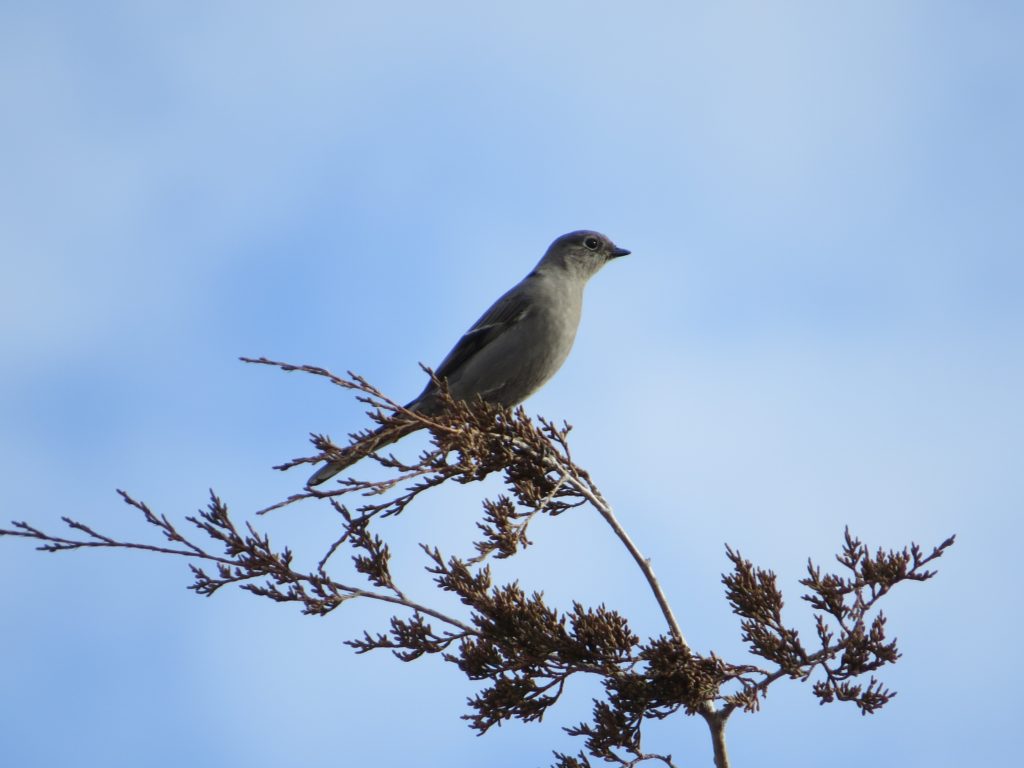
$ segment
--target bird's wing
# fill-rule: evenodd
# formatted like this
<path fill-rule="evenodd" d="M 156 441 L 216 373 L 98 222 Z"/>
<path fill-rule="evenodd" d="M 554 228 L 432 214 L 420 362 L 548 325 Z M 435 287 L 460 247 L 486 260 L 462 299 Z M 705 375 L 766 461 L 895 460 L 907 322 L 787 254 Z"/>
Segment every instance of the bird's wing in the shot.
<path fill-rule="evenodd" d="M 513 289 L 498 300 L 460 339 L 444 359 L 436 371 L 436 377 L 443 379 L 449 377 L 481 350 L 529 315 L 530 306 L 522 291 Z"/>

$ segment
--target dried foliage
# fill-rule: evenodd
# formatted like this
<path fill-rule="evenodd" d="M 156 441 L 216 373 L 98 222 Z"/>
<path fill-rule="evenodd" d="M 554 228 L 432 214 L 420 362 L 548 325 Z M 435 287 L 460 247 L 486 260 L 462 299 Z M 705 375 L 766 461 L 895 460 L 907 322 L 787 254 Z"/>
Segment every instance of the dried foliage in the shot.
<path fill-rule="evenodd" d="M 784 677 L 812 682 L 811 690 L 821 703 L 852 701 L 864 715 L 875 712 L 894 696 L 873 674 L 900 657 L 876 603 L 899 582 L 929 580 L 935 572 L 925 569 L 953 544 L 953 536 L 926 553 L 915 544 L 897 551 L 871 550 L 847 530 L 835 574 L 809 563 L 802 583 L 816 623 L 816 636 L 808 643 L 783 619 L 783 597 L 774 575 L 727 548 L 732 570 L 721 579 L 756 665 L 728 663 L 713 653 L 699 654 L 688 646 L 650 565 L 630 539 L 589 475 L 573 461 L 568 444 L 569 427 L 480 403 L 457 402 L 446 396 L 442 414 L 432 417 L 408 411 L 357 376 L 338 377 L 323 369 L 258 359 L 248 361 L 317 375 L 357 394 L 378 427 L 429 429 L 432 445 L 410 465 L 365 443 L 372 430 L 354 433 L 345 447 L 320 434 L 311 436 L 318 453 L 283 464 L 279 470 L 327 460 L 358 444 L 389 473 L 384 480 L 341 479 L 329 490 L 307 489 L 259 513 L 312 499 L 326 501 L 339 516 L 340 533 L 313 569 L 299 569 L 289 548 L 278 549 L 250 521 L 239 527 L 220 498 L 213 494 L 206 509 L 185 518 L 192 530 L 183 533 L 172 521 L 122 491 L 122 499 L 163 535 L 161 544 L 119 541 L 66 516 L 70 537 L 54 536 L 22 521 L 0 534 L 39 540 L 41 550 L 56 552 L 82 548 L 133 548 L 190 558 L 193 591 L 208 596 L 231 584 L 274 601 L 296 603 L 306 615 L 324 615 L 355 598 L 388 602 L 401 609 L 385 632 L 365 633 L 348 643 L 358 654 L 387 648 L 402 662 L 438 654 L 481 685 L 464 717 L 479 734 L 507 720 L 538 721 L 558 702 L 574 674 L 600 678 L 605 696 L 594 701 L 591 719 L 564 730 L 583 739 L 583 750 L 574 756 L 555 752 L 557 768 L 591 766 L 590 758 L 623 766 L 652 762 L 674 766 L 671 755 L 647 752 L 642 743 L 643 723 L 681 712 L 702 717 L 709 725 L 717 768 L 727 766 L 724 723 L 736 709 L 756 712 L 770 685 Z M 603 517 L 642 572 L 667 624 L 664 634 L 643 640 L 632 631 L 626 618 L 613 610 L 574 603 L 566 612 L 548 604 L 540 592 L 528 594 L 516 583 L 494 584 L 488 558 L 509 559 L 529 545 L 528 526 L 537 515 L 553 515 L 587 505 Z M 422 545 L 428 571 L 438 589 L 456 596 L 465 608 L 457 615 L 412 601 L 394 580 L 388 543 L 372 527 L 378 518 L 400 514 L 421 495 L 447 482 L 470 484 L 493 474 L 502 477 L 506 493 L 484 501 L 472 557 L 445 556 L 436 546 Z M 354 574 L 365 582 L 339 581 L 327 571 L 332 557 L 348 547 Z"/>

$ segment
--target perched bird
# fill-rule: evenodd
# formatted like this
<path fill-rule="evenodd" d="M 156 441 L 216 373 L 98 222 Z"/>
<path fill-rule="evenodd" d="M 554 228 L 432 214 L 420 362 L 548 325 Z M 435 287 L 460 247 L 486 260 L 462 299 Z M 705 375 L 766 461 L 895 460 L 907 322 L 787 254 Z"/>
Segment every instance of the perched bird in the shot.
<path fill-rule="evenodd" d="M 572 346 L 580 319 L 584 286 L 609 261 L 630 253 L 596 231 L 582 230 L 562 235 L 551 244 L 540 261 L 524 279 L 498 299 L 460 339 L 435 371 L 436 378 L 446 381 L 450 393 L 455 399 L 470 400 L 478 396 L 487 402 L 507 407 L 516 406 L 542 386 L 563 364 Z M 307 488 L 319 485 L 367 455 L 420 428 L 418 422 L 383 426 L 358 443 L 346 449 L 342 456 L 324 465 L 308 479 Z M 407 409 L 428 415 L 438 410 L 438 389 L 432 380 L 419 396 L 407 405 Z"/>

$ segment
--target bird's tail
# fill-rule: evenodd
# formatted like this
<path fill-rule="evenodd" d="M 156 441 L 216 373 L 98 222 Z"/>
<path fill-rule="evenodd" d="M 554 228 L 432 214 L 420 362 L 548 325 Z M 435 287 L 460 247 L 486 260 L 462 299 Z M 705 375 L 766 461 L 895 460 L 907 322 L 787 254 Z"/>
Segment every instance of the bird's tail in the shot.
<path fill-rule="evenodd" d="M 405 436 L 423 427 L 421 423 L 412 421 L 393 424 L 385 424 L 358 442 L 345 448 L 338 458 L 327 463 L 318 469 L 307 481 L 306 487 L 310 488 L 319 485 L 369 455 L 395 442 Z"/>

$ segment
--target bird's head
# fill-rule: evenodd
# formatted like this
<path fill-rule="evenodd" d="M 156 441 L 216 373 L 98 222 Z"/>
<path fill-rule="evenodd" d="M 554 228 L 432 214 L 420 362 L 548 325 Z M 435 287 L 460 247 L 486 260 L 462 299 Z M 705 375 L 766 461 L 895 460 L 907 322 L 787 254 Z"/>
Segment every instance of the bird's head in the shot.
<path fill-rule="evenodd" d="M 618 247 L 607 237 L 599 232 L 588 230 L 578 230 L 558 237 L 549 247 L 537 268 L 552 267 L 565 269 L 586 279 L 594 274 L 610 260 L 629 254 L 629 250 Z"/>

